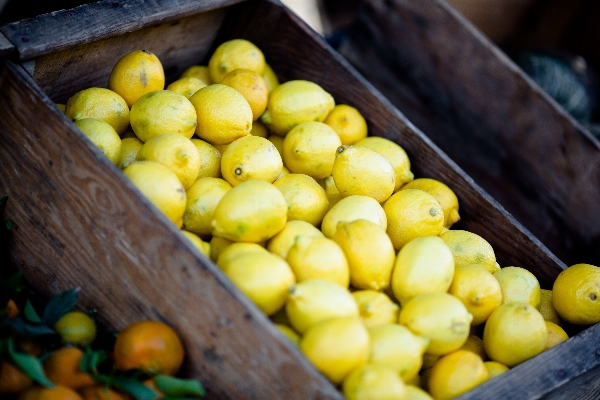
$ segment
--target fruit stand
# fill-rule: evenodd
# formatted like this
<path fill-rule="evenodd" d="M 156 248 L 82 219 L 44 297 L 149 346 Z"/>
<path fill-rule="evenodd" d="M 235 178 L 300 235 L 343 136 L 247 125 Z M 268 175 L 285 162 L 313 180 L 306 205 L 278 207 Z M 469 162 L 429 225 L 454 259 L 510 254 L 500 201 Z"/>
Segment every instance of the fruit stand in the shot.
<path fill-rule="evenodd" d="M 167 322 L 179 332 L 187 352 L 183 375 L 200 379 L 211 398 L 344 398 L 341 394 L 241 291 L 162 214 L 77 128 L 54 104 L 65 103 L 72 94 L 87 87 L 105 87 L 113 65 L 124 54 L 137 49 L 151 49 L 163 62 L 167 84 L 194 64 L 204 64 L 221 42 L 241 37 L 259 46 L 281 82 L 299 78 L 317 83 L 335 98 L 336 103 L 353 104 L 367 120 L 370 135 L 384 137 L 401 145 L 409 155 L 415 176 L 433 178 L 450 183 L 461 204 L 461 220 L 455 226 L 487 238 L 501 266 L 518 265 L 534 273 L 543 288 L 550 289 L 556 277 L 567 265 L 462 169 L 355 69 L 349 62 L 280 2 L 273 0 L 235 0 L 144 2 L 132 1 L 101 1 L 0 26 L 0 95 L 3 106 L 0 118 L 0 187 L 9 200 L 4 211 L 15 224 L 10 236 L 10 258 L 36 290 L 48 298 L 69 288 L 82 286 L 78 308 L 101 310 L 97 318 L 116 331 L 132 322 L 146 318 Z M 467 393 L 459 398 L 567 398 L 575 388 L 597 380 L 600 352 L 594 339 L 600 331 L 598 323 L 576 334 L 572 338 Z"/>

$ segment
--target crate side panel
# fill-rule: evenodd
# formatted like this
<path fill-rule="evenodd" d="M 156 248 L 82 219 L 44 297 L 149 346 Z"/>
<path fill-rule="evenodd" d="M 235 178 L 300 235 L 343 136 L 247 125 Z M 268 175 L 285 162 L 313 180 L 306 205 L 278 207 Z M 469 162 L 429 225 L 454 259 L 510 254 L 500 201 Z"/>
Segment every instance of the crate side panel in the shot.
<path fill-rule="evenodd" d="M 182 337 L 187 353 L 185 375 L 200 379 L 214 398 L 276 398 L 285 395 L 291 398 L 341 398 L 340 394 L 272 324 L 262 313 L 225 278 L 215 265 L 190 244 L 168 220 L 67 120 L 39 90 L 26 72 L 10 63 L 3 62 L 0 67 L 0 102 L 3 106 L 0 122 L 0 189 L 9 197 L 4 215 L 15 223 L 10 235 L 11 257 L 39 293 L 48 297 L 71 288 L 80 287 L 79 308 L 99 310 L 99 317 L 111 329 L 118 330 L 137 320 L 149 318 L 169 322 Z"/>

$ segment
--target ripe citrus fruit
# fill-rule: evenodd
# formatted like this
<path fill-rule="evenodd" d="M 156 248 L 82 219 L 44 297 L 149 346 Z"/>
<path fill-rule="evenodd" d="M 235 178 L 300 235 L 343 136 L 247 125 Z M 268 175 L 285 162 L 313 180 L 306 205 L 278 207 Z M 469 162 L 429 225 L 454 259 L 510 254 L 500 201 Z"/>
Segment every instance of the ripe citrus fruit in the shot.
<path fill-rule="evenodd" d="M 440 204 L 444 212 L 444 226 L 449 229 L 452 225 L 460 220 L 458 199 L 455 193 L 445 184 L 435 179 L 427 178 L 417 178 L 403 185 L 401 189 L 417 189 L 422 190 L 432 195 Z"/>
<path fill-rule="evenodd" d="M 338 284 L 343 287 L 348 287 L 350 279 L 350 274 L 347 260 L 342 250 L 338 244 L 332 240 L 324 237 L 312 236 L 299 236 L 295 240 L 287 255 L 286 259 L 299 283 L 308 279 L 322 279 L 331 281 Z"/>
<path fill-rule="evenodd" d="M 485 367 L 488 372 L 488 380 L 493 378 L 509 370 L 509 368 L 505 365 L 501 363 L 494 361 L 485 361 L 484 364 Z"/>
<path fill-rule="evenodd" d="M 197 178 L 198 179 L 205 177 L 209 177 L 218 178 L 222 177 L 221 172 L 221 153 L 213 146 L 204 140 L 193 138 L 191 140 L 197 149 L 200 157 L 200 169 Z"/>
<path fill-rule="evenodd" d="M 406 399 L 406 392 L 405 383 L 401 380 L 396 372 L 382 365 L 366 364 L 355 369 L 343 380 L 342 391 L 346 399 L 351 400 L 383 400 Z"/>
<path fill-rule="evenodd" d="M 216 83 L 220 83 L 223 78 L 232 71 L 240 68 L 250 70 L 259 74 L 263 73 L 265 66 L 265 60 L 264 55 L 260 49 L 250 41 L 243 39 L 233 39 L 220 44 L 215 50 L 211 56 L 208 63 L 208 70 L 211 82 Z"/>
<path fill-rule="evenodd" d="M 108 84 L 108 88 L 119 94 L 126 102 L 130 108 L 139 98 L 145 94 L 155 90 L 164 90 L 165 78 L 163 67 L 161 62 L 157 56 L 148 50 L 135 50 L 125 55 L 118 60 L 113 67 L 110 74 Z"/>
<path fill-rule="evenodd" d="M 299 345 L 300 337 L 292 328 L 286 325 L 275 323 L 275 327 L 288 339 L 295 345 Z"/>
<path fill-rule="evenodd" d="M 357 141 L 366 137 L 368 132 L 366 121 L 360 112 L 355 108 L 346 104 L 339 104 L 333 108 L 324 121 L 327 125 L 331 126 L 340 137 L 342 145 L 351 145 L 356 143 Z"/>
<path fill-rule="evenodd" d="M 576 264 L 570 266 L 561 272 L 556 279 L 553 285 L 552 292 L 552 300 L 555 309 L 562 319 L 572 324 L 587 325 L 595 324 L 600 321 L 600 268 L 596 266 L 588 264 Z"/>
<path fill-rule="evenodd" d="M 296 239 L 300 236 L 319 237 L 325 237 L 319 229 L 305 221 L 297 220 L 288 220 L 283 229 L 267 242 L 267 249 L 285 259 L 287 256 L 289 251 L 294 244 Z"/>
<path fill-rule="evenodd" d="M 477 264 L 472 264 L 460 266 L 455 268 L 454 277 L 448 292 L 461 300 L 469 312 L 473 315 L 472 326 L 484 323 L 494 310 L 502 304 L 503 296 L 501 285 L 495 277 L 486 269 L 482 266 Z"/>
<path fill-rule="evenodd" d="M 429 391 L 435 399 L 445 400 L 454 398 L 468 391 L 482 383 L 488 379 L 488 373 L 481 358 L 474 353 L 463 350 L 459 350 L 441 358 L 432 368 L 429 380 Z"/>
<path fill-rule="evenodd" d="M 463 345 L 460 349 L 465 350 L 471 351 L 480 356 L 482 360 L 486 361 L 488 358 L 487 354 L 485 353 L 485 349 L 483 344 L 483 340 L 479 337 L 472 333 L 471 333 Z"/>
<path fill-rule="evenodd" d="M 247 135 L 239 138 L 233 141 L 222 154 L 221 163 L 221 171 L 223 178 L 233 186 L 235 186 L 242 182 L 255 179 L 273 183 L 279 176 L 283 167 L 282 158 L 273 144 L 266 139 L 258 136 Z"/>
<path fill-rule="evenodd" d="M 211 247 L 209 243 L 204 241 L 197 235 L 191 232 L 184 230 L 180 231 L 200 252 L 204 254 L 208 257 L 210 257 L 211 249 Z"/>
<path fill-rule="evenodd" d="M 121 139 L 121 152 L 119 160 L 117 166 L 122 170 L 128 166 L 135 161 L 137 154 L 144 143 L 136 137 L 127 137 Z"/>
<path fill-rule="evenodd" d="M 211 177 L 205 177 L 197 180 L 186 190 L 186 203 L 185 212 L 183 216 L 183 228 L 202 237 L 208 237 L 211 233 L 211 223 L 214 216 L 215 209 L 225 194 L 231 189 L 231 185 L 223 179 Z"/>
<path fill-rule="evenodd" d="M 337 229 L 339 222 L 351 222 L 355 220 L 362 219 L 369 220 L 385 230 L 387 226 L 387 219 L 383 208 L 376 200 L 368 196 L 355 195 L 344 198 L 332 207 L 324 216 L 321 226 L 321 230 L 326 237 L 332 237 Z"/>
<path fill-rule="evenodd" d="M 58 385 L 53 388 L 34 386 L 21 393 L 18 399 L 21 400 L 82 400 L 84 399 L 73 389 L 63 386 Z"/>
<path fill-rule="evenodd" d="M 537 279 L 532 273 L 525 269 L 520 267 L 508 266 L 496 272 L 493 275 L 499 283 L 502 293 L 502 304 L 513 302 L 524 302 L 530 304 L 539 310 L 541 299 L 540 285 Z"/>
<path fill-rule="evenodd" d="M 82 346 L 87 346 L 96 338 L 96 326 L 93 320 L 88 314 L 78 311 L 71 311 L 66 313 L 55 323 L 53 328 L 61 337 L 62 341 Z"/>
<path fill-rule="evenodd" d="M 3 359 L 0 363 L 0 394 L 16 394 L 22 392 L 32 385 L 32 379 L 13 364 Z"/>
<path fill-rule="evenodd" d="M 221 251 L 217 258 L 216 264 L 221 268 L 230 261 L 235 259 L 239 256 L 244 255 L 249 253 L 252 254 L 256 252 L 260 252 L 261 253 L 265 252 L 265 248 L 256 243 L 242 242 L 235 242 L 231 243 Z"/>
<path fill-rule="evenodd" d="M 204 81 L 200 79 L 195 77 L 190 76 L 188 77 L 181 78 L 173 82 L 166 87 L 166 90 L 174 91 L 184 96 L 189 99 L 196 91 L 208 85 Z"/>
<path fill-rule="evenodd" d="M 91 385 L 95 383 L 94 379 L 89 375 L 84 373 L 80 368 L 80 362 L 84 354 L 82 350 L 76 347 L 63 347 L 54 351 L 44 360 L 43 365 L 44 372 L 46 376 L 53 384 L 68 387 L 74 389 L 79 389 Z"/>
<path fill-rule="evenodd" d="M 207 85 L 211 84 L 209 74 L 207 66 L 199 65 L 192 65 L 184 70 L 180 76 L 180 78 L 193 77 L 201 80 Z"/>
<path fill-rule="evenodd" d="M 411 167 L 410 161 L 404 149 L 396 143 L 386 138 L 374 136 L 369 136 L 354 143 L 357 145 L 368 147 L 376 151 L 386 158 L 393 168 L 395 173 L 395 177 L 394 192 L 398 191 L 401 186 L 407 182 L 413 180 L 414 176 L 410 169 Z"/>
<path fill-rule="evenodd" d="M 548 340 L 546 345 L 546 349 L 549 349 L 566 340 L 569 338 L 568 335 L 563 328 L 549 321 L 545 321 L 548 331 Z"/>
<path fill-rule="evenodd" d="M 122 133 L 128 128 L 130 120 L 130 111 L 127 103 L 120 95 L 111 90 L 104 88 L 92 87 L 80 91 L 69 98 L 65 107 L 65 115 L 73 121 L 86 118 L 92 118 L 99 119 L 111 125 L 118 134 Z"/>
<path fill-rule="evenodd" d="M 279 84 L 279 80 L 276 74 L 272 68 L 268 63 L 265 63 L 265 67 L 263 72 L 262 77 L 264 80 L 267 87 L 269 93 L 275 88 L 280 85 Z"/>
<path fill-rule="evenodd" d="M 461 230 L 450 230 L 441 234 L 440 237 L 450 248 L 454 256 L 456 266 L 471 264 L 478 264 L 483 266 L 493 274 L 497 268 L 495 254 L 491 245 L 482 237 L 472 232 Z"/>
<path fill-rule="evenodd" d="M 97 385 L 90 386 L 83 388 L 79 390 L 79 394 L 82 396 L 83 400 L 125 400 L 129 399 L 129 397 L 109 388 L 104 385 L 97 384 Z"/>
<path fill-rule="evenodd" d="M 74 121 L 74 123 L 87 138 L 98 147 L 98 148 L 113 164 L 117 165 L 121 156 L 122 142 L 116 131 L 112 127 L 111 125 L 101 120 L 93 118 L 85 118 Z"/>
<path fill-rule="evenodd" d="M 333 176 L 330 175 L 323 180 L 323 186 L 329 202 L 328 210 L 330 209 L 342 199 L 345 198 L 339 191 L 335 185 L 334 181 Z"/>
<path fill-rule="evenodd" d="M 552 322 L 560 326 L 564 325 L 564 322 L 560 317 L 554 308 L 553 304 L 552 295 L 552 290 L 546 289 L 540 289 L 540 312 L 546 321 Z"/>
<path fill-rule="evenodd" d="M 219 83 L 229 86 L 241 93 L 248 102 L 252 110 L 253 117 L 253 121 L 256 121 L 263 113 L 266 109 L 268 101 L 268 89 L 265 81 L 259 73 L 245 69 L 236 69 L 226 74 Z"/>
<path fill-rule="evenodd" d="M 311 177 L 307 175 L 291 173 L 284 176 L 280 177 L 274 182 L 274 186 L 281 191 L 289 206 L 288 215 L 288 220 L 303 220 L 315 226 L 320 226 L 322 220 L 328 209 L 328 200 L 324 189 Z"/>
<path fill-rule="evenodd" d="M 371 327 L 383 324 L 393 323 L 397 322 L 400 309 L 399 305 L 394 302 L 385 293 L 375 290 L 365 289 L 367 290 L 356 290 L 352 292 L 352 294 L 358 306 L 360 315 L 367 327 Z"/>

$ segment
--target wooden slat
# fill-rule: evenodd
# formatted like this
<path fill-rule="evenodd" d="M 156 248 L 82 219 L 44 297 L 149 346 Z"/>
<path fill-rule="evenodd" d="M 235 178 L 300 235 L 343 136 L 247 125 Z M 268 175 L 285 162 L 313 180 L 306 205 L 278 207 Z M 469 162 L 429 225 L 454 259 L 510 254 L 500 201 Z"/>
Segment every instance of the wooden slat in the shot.
<path fill-rule="evenodd" d="M 52 101 L 38 90 L 28 74 L 17 66 L 3 60 L 0 64 L 0 105 L 0 190 L 9 197 L 3 214 L 15 223 L 10 235 L 10 248 L 12 259 L 39 293 L 47 297 L 78 286 L 82 287 L 77 305 L 83 310 L 97 309 L 99 318 L 111 329 L 118 330 L 135 321 L 148 318 L 169 322 L 181 336 L 186 350 L 185 376 L 199 378 L 207 388 L 211 398 L 248 399 L 266 398 L 315 399 L 342 399 L 341 395 L 247 298 L 243 296 L 217 268 L 185 239 L 175 226 L 164 217 L 53 105 Z"/>
<path fill-rule="evenodd" d="M 219 8 L 238 3 L 243 0 L 116 0 L 104 0 L 69 9 L 57 11 L 3 25 L 0 30 L 16 47 L 19 55 L 19 60 L 23 61 L 43 55 L 56 52 L 74 46 L 88 43 L 141 29 L 156 24 L 160 24 L 194 14 Z"/>
<path fill-rule="evenodd" d="M 9 55 L 15 51 L 15 49 L 11 42 L 2 34 L 0 32 L 0 57 L 4 57 Z"/>
<path fill-rule="evenodd" d="M 340 51 L 355 67 L 464 170 L 567 265 L 582 262 L 600 265 L 600 203 L 594 199 L 600 198 L 600 143 L 534 83 L 505 55 L 444 1 L 400 1 L 366 0 Z"/>

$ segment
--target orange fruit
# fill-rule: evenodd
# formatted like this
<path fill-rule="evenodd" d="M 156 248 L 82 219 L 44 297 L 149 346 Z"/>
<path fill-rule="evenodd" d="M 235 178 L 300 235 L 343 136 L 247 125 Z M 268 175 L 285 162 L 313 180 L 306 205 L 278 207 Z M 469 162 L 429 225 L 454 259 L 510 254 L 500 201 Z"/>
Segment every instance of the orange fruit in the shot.
<path fill-rule="evenodd" d="M 11 318 L 18 316 L 19 312 L 19 310 L 15 302 L 11 299 L 7 302 L 7 303 L 5 311 L 6 313 L 6 317 Z"/>
<path fill-rule="evenodd" d="M 22 392 L 18 398 L 18 400 L 84 400 L 75 390 L 64 386 L 58 386 L 58 385 L 53 388 L 41 387 L 37 386 L 29 389 L 24 392 Z"/>
<path fill-rule="evenodd" d="M 32 385 L 32 379 L 11 363 L 3 360 L 0 364 L 0 394 L 15 394 L 21 392 Z"/>
<path fill-rule="evenodd" d="M 84 400 L 126 400 L 130 398 L 129 396 L 122 394 L 102 385 L 92 385 L 79 390 L 79 394 L 81 395 Z"/>
<path fill-rule="evenodd" d="M 82 372 L 79 365 L 84 353 L 82 350 L 76 347 L 63 347 L 51 353 L 44 361 L 43 364 L 44 371 L 48 379 L 54 384 L 75 389 L 79 389 L 96 383 L 91 376 Z"/>

